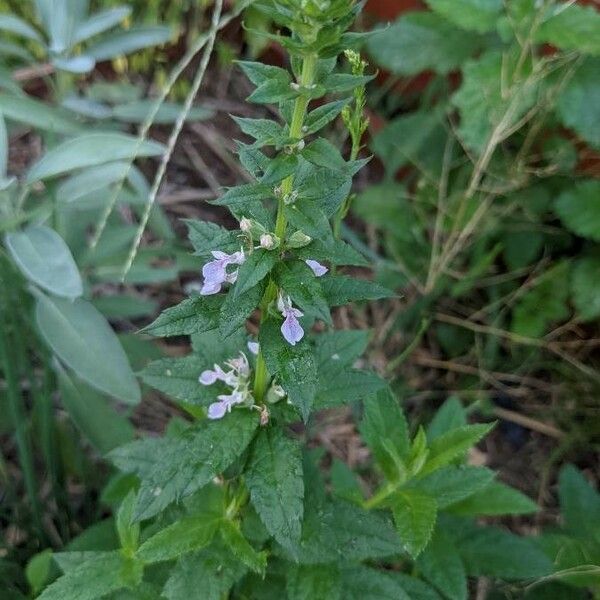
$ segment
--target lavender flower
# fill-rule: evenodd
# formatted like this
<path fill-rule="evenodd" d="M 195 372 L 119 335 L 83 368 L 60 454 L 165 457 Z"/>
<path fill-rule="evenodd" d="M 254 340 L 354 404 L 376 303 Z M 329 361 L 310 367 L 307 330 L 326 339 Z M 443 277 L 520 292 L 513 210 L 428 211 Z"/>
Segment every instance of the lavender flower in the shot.
<path fill-rule="evenodd" d="M 245 398 L 244 394 L 238 391 L 233 391 L 232 394 L 226 395 L 219 395 L 218 398 L 219 401 L 211 404 L 208 408 L 208 418 L 214 420 L 222 418 L 226 413 L 230 412 L 233 405 L 244 402 Z"/>
<path fill-rule="evenodd" d="M 259 343 L 254 341 L 248 341 L 247 344 L 248 350 L 254 355 L 258 355 L 259 351 Z"/>
<path fill-rule="evenodd" d="M 329 269 L 315 260 L 308 259 L 304 261 L 311 269 L 316 277 L 320 277 L 326 274 Z"/>
<path fill-rule="evenodd" d="M 281 294 L 278 299 L 277 306 L 279 310 L 284 317 L 284 321 L 281 327 L 281 331 L 286 341 L 293 346 L 302 339 L 304 335 L 304 331 L 298 320 L 303 314 L 301 311 L 293 307 L 291 300 L 289 296 L 283 297 Z"/>
<path fill-rule="evenodd" d="M 202 295 L 211 295 L 220 292 L 223 284 L 227 282 L 234 283 L 237 278 L 237 270 L 228 274 L 226 268 L 230 265 L 241 265 L 245 260 L 245 256 L 243 250 L 230 254 L 220 251 L 212 251 L 211 253 L 215 259 L 207 263 L 203 266 L 202 272 L 204 279 L 203 286 L 199 293 Z"/>

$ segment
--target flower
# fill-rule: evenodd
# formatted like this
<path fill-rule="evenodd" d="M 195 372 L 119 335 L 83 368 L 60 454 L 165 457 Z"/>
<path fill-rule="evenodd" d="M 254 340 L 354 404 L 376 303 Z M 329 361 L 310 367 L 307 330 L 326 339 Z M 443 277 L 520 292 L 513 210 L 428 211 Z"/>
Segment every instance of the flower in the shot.
<path fill-rule="evenodd" d="M 303 314 L 301 311 L 293 307 L 291 300 L 289 296 L 284 297 L 281 294 L 278 299 L 277 306 L 279 310 L 284 317 L 284 321 L 281 327 L 281 331 L 285 340 L 293 346 L 302 339 L 304 335 L 304 331 L 298 320 Z"/>
<path fill-rule="evenodd" d="M 320 277 L 326 274 L 329 269 L 315 260 L 308 259 L 304 261 L 311 269 L 316 277 Z"/>
<path fill-rule="evenodd" d="M 254 355 L 258 355 L 259 351 L 259 343 L 254 341 L 248 341 L 247 344 L 248 350 Z"/>
<path fill-rule="evenodd" d="M 212 251 L 211 253 L 215 260 L 209 262 L 204 265 L 202 271 L 204 279 L 203 285 L 200 291 L 200 295 L 211 295 L 220 292 L 224 282 L 235 283 L 237 276 L 237 270 L 231 273 L 227 273 L 227 267 L 232 264 L 237 265 L 243 264 L 245 260 L 245 256 L 243 250 L 240 251 L 230 254 L 220 251 Z"/>
<path fill-rule="evenodd" d="M 241 403 L 245 401 L 245 395 L 239 391 L 235 390 L 230 395 L 220 395 L 217 397 L 219 401 L 211 404 L 208 408 L 208 418 L 214 420 L 222 418 L 226 413 L 230 412 L 233 405 Z"/>

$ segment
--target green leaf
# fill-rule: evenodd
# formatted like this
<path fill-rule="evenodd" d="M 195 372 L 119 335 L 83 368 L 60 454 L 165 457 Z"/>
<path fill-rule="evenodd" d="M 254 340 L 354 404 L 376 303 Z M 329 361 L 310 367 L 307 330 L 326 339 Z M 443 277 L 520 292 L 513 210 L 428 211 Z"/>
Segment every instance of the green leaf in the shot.
<path fill-rule="evenodd" d="M 128 360 L 116 336 L 103 316 L 88 302 L 82 299 L 71 301 L 59 298 L 49 297 L 39 293 L 36 299 L 36 319 L 37 325 L 44 339 L 57 356 L 81 378 L 93 387 L 129 404 L 138 404 L 141 398 L 141 392 Z"/>
<path fill-rule="evenodd" d="M 421 479 L 416 480 L 410 485 L 434 498 L 440 510 L 451 506 L 455 506 L 466 498 L 468 499 L 491 484 L 494 477 L 494 472 L 486 468 L 464 465 L 456 467 L 452 466 L 439 469 Z"/>
<path fill-rule="evenodd" d="M 178 520 L 147 539 L 140 547 L 137 553 L 137 557 L 146 563 L 151 563 L 171 560 L 193 551 L 202 549 L 210 543 L 218 528 L 218 522 L 212 515 L 203 514 L 196 516 L 191 516 Z"/>
<path fill-rule="evenodd" d="M 147 141 L 140 142 L 134 137 L 119 133 L 91 133 L 82 135 L 64 142 L 48 151 L 42 158 L 31 167 L 27 176 L 27 183 L 31 184 L 37 181 L 59 175 L 78 169 L 126 159 L 130 160 L 136 157 L 144 157 L 161 155 L 164 149 L 162 145 L 155 142 Z"/>
<path fill-rule="evenodd" d="M 317 359 L 320 366 L 330 364 L 334 361 L 344 366 L 350 366 L 363 354 L 367 347 L 369 340 L 370 332 L 365 330 L 338 330 L 324 333 L 318 336 L 316 340 L 316 347 Z"/>
<path fill-rule="evenodd" d="M 520 80 L 513 84 L 507 94 L 503 84 L 517 66 L 517 57 L 510 55 L 506 55 L 496 50 L 490 50 L 477 59 L 466 62 L 463 71 L 463 81 L 459 90 L 453 95 L 452 102 L 459 112 L 461 121 L 457 132 L 466 145 L 481 153 L 492 136 L 492 132 L 496 131 L 497 137 L 505 134 L 536 104 L 540 79 L 529 75 L 522 75 Z"/>
<path fill-rule="evenodd" d="M 127 162 L 111 162 L 97 166 L 84 169 L 62 181 L 58 185 L 56 193 L 58 202 L 62 204 L 69 205 L 81 200 L 81 205 L 87 207 L 90 199 L 94 197 L 94 192 L 102 191 L 103 195 L 107 196 L 115 192 L 109 189 L 110 185 L 126 178 L 128 167 Z M 121 193 L 119 199 L 127 197 Z"/>
<path fill-rule="evenodd" d="M 405 462 L 409 455 L 409 439 L 407 422 L 397 400 L 389 388 L 385 388 L 365 402 L 365 410 L 360 429 L 362 436 L 372 453 L 377 463 L 389 481 L 396 481 L 405 474 L 406 468 Z"/>
<path fill-rule="evenodd" d="M 435 12 L 456 25 L 464 29 L 484 33 L 495 29 L 496 23 L 503 10 L 502 0 L 426 0 L 431 9 Z"/>
<path fill-rule="evenodd" d="M 221 524 L 220 532 L 223 540 L 235 557 L 239 560 L 251 570 L 264 576 L 266 568 L 267 561 L 265 552 L 257 552 L 246 539 L 240 530 L 238 525 L 228 520 L 223 520 Z"/>
<path fill-rule="evenodd" d="M 304 128 L 307 135 L 314 134 L 336 118 L 341 112 L 344 107 L 349 103 L 349 99 L 344 99 L 324 104 L 309 112 L 305 120 Z"/>
<path fill-rule="evenodd" d="M 333 170 L 343 169 L 347 164 L 344 160 L 340 152 L 335 145 L 323 138 L 318 138 L 306 146 L 302 152 L 303 157 L 310 162 L 318 166 Z"/>
<path fill-rule="evenodd" d="M 58 108 L 53 107 L 24 95 L 17 95 L 0 93 L 0 111 L 6 119 L 11 120 L 28 125 L 40 130 L 64 134 L 75 134 L 81 132 L 82 127 L 72 117 L 68 112 Z"/>
<path fill-rule="evenodd" d="M 417 561 L 417 566 L 427 580 L 433 584 L 448 600 L 467 600 L 467 579 L 464 566 L 453 540 L 441 531 L 437 531 Z"/>
<path fill-rule="evenodd" d="M 450 431 L 433 440 L 430 444 L 428 458 L 423 468 L 420 473 L 422 476 L 431 473 L 439 468 L 448 464 L 462 455 L 489 433 L 494 426 L 494 422 L 490 424 L 485 424 L 467 425 Z"/>
<path fill-rule="evenodd" d="M 145 27 L 134 27 L 125 31 L 120 31 L 104 37 L 97 42 L 87 47 L 86 54 L 96 59 L 96 61 L 102 61 L 114 58 L 118 56 L 132 53 L 145 48 L 161 45 L 169 41 L 171 37 L 171 32 L 168 27 L 152 26 Z"/>
<path fill-rule="evenodd" d="M 308 266 L 304 262 L 294 261 L 286 261 L 279 264 L 275 272 L 275 280 L 284 293 L 290 296 L 294 304 L 298 306 L 301 310 L 309 314 L 313 314 L 318 318 L 322 320 L 329 325 L 333 324 L 331 318 L 329 307 L 323 293 L 319 280 Z"/>
<path fill-rule="evenodd" d="M 273 319 L 269 319 L 260 327 L 259 340 L 267 368 L 270 374 L 277 379 L 288 395 L 289 399 L 299 410 L 304 420 L 307 420 L 316 392 L 316 385 L 317 367 L 313 350 L 308 341 L 305 339 L 293 346 L 286 342 L 280 330 L 279 324 Z"/>
<path fill-rule="evenodd" d="M 296 541 L 300 538 L 303 510 L 304 488 L 301 451 L 298 443 L 287 438 L 280 428 L 263 428 L 258 434 L 252 448 L 245 474 L 245 480 L 248 487 L 253 505 L 269 533 L 282 545 L 286 545 L 290 539 Z"/>
<path fill-rule="evenodd" d="M 104 296 L 92 299 L 92 304 L 105 316 L 109 319 L 136 319 L 155 315 L 159 307 L 158 302 L 145 297 L 125 294 L 117 294 L 109 296 Z"/>
<path fill-rule="evenodd" d="M 592 6 L 583 6 L 573 3 L 566 3 L 560 2 L 550 8 L 549 13 L 535 33 L 535 41 L 549 43 L 563 50 L 574 50 L 586 54 L 600 56 L 600 13 Z"/>
<path fill-rule="evenodd" d="M 572 465 L 565 465 L 561 470 L 559 480 L 559 494 L 561 510 L 565 526 L 568 530 L 579 536 L 586 538 L 595 535 L 596 539 L 600 539 L 600 496 L 579 470 Z"/>
<path fill-rule="evenodd" d="M 540 276 L 534 284 L 521 298 L 514 308 L 511 327 L 512 331 L 518 334 L 531 337 L 539 337 L 545 334 L 552 323 L 560 321 L 568 317 L 569 311 L 567 304 L 569 292 L 568 286 L 563 283 L 568 280 L 569 263 L 564 261 L 556 264 Z"/>
<path fill-rule="evenodd" d="M 230 188 L 219 198 L 212 203 L 218 206 L 227 206 L 232 213 L 240 220 L 244 217 L 254 218 L 264 226 L 270 228 L 271 216 L 265 209 L 263 205 L 263 201 L 274 197 L 273 187 L 257 183 L 250 183 Z"/>
<path fill-rule="evenodd" d="M 116 26 L 131 14 L 131 8 L 127 6 L 123 6 L 101 11 L 94 14 L 81 23 L 77 24 L 74 34 L 73 43 L 79 43 Z"/>
<path fill-rule="evenodd" d="M 354 565 L 343 569 L 342 574 L 343 591 L 342 596 L 344 600 L 440 600 L 437 595 L 425 597 L 409 594 L 402 581 L 393 571 L 383 571 L 361 565 Z"/>
<path fill-rule="evenodd" d="M 378 375 L 372 372 L 355 369 L 335 369 L 336 365 L 332 365 L 327 369 L 319 368 L 317 391 L 314 404 L 315 408 L 319 410 L 352 403 L 369 397 L 386 387 L 387 382 Z"/>
<path fill-rule="evenodd" d="M 415 75 L 426 70 L 433 70 L 441 74 L 445 74 L 463 65 L 468 58 L 474 55 L 481 46 L 481 40 L 476 36 L 468 35 L 436 14 L 428 12 L 412 12 L 404 15 L 393 24 L 370 38 L 367 44 L 368 51 L 378 64 L 395 74 L 402 75 Z"/>
<path fill-rule="evenodd" d="M 339 569 L 334 565 L 294 565 L 289 570 L 287 576 L 287 592 L 289 600 L 339 600 L 341 597 L 341 581 Z"/>
<path fill-rule="evenodd" d="M 267 250 L 259 249 L 253 251 L 246 259 L 239 269 L 236 283 L 233 289 L 234 298 L 238 298 L 254 287 L 267 276 L 278 260 L 278 255 L 276 251 L 272 250 Z"/>
<path fill-rule="evenodd" d="M 463 426 L 467 424 L 466 412 L 459 398 L 455 396 L 450 396 L 444 403 L 435 414 L 427 428 L 427 438 L 429 442 L 452 430 Z"/>
<path fill-rule="evenodd" d="M 555 205 L 556 212 L 565 226 L 571 231 L 582 237 L 587 238 L 600 242 L 600 203 L 598 199 L 600 195 L 600 181 L 594 180 L 584 180 L 564 190 L 557 199 Z"/>
<path fill-rule="evenodd" d="M 155 124 L 174 124 L 183 112 L 184 107 L 175 103 L 167 102 L 162 102 L 157 111 L 156 107 L 157 99 L 145 99 L 118 105 L 113 107 L 112 112 L 113 118 L 126 123 L 137 123 L 141 124 L 145 122 L 149 115 L 154 114 L 152 121 Z M 209 118 L 214 114 L 211 110 L 200 106 L 196 106 L 191 108 L 187 114 L 185 120 L 186 122 L 199 121 Z"/>
<path fill-rule="evenodd" d="M 136 551 L 139 542 L 140 528 L 139 523 L 133 522 L 133 517 L 136 499 L 135 491 L 131 490 L 124 499 L 119 507 L 116 518 L 116 527 L 121 547 L 128 556 Z"/>
<path fill-rule="evenodd" d="M 427 545 L 432 535 L 437 518 L 437 503 L 432 497 L 414 489 L 403 489 L 394 494 L 392 502 L 392 511 L 397 529 L 405 549 L 413 558 L 417 557 Z"/>
<path fill-rule="evenodd" d="M 466 569 L 468 575 L 478 577 L 483 576 L 494 577 L 507 580 L 532 579 L 542 577 L 552 572 L 552 562 L 532 541 L 493 527 L 481 527 L 457 543 L 457 547 Z"/>
<path fill-rule="evenodd" d="M 203 421 L 183 431 L 176 436 L 154 440 L 142 440 L 122 447 L 112 452 L 110 458 L 119 469 L 128 472 L 135 472 L 141 477 L 141 483 L 136 512 L 136 519 L 140 520 L 152 517 L 173 502 L 180 500 L 200 489 L 228 467 L 245 449 L 253 438 L 258 422 L 258 416 L 253 411 L 239 409 L 233 411 L 220 421 Z"/>
<path fill-rule="evenodd" d="M 267 281 L 263 281 L 242 294 L 236 298 L 233 293 L 227 294 L 221 308 L 219 316 L 219 331 L 226 339 L 240 329 L 258 306 L 262 297 L 263 297 Z"/>
<path fill-rule="evenodd" d="M 282 547 L 283 552 L 299 564 L 311 564 L 349 562 L 380 558 L 397 554 L 401 549 L 401 543 L 393 526 L 388 519 L 379 513 L 367 511 L 342 501 L 334 501 L 323 505 L 305 506 L 304 523 L 300 543 L 292 548 Z"/>
<path fill-rule="evenodd" d="M 600 59 L 588 59 L 579 66 L 574 74 L 560 92 L 556 105 L 556 110 L 559 118 L 565 126 L 574 130 L 580 138 L 597 148 L 600 148 L 600 82 L 597 75 L 600 69 Z"/>
<path fill-rule="evenodd" d="M 330 474 L 331 478 L 332 494 L 338 498 L 359 505 L 364 501 L 364 494 L 358 476 L 356 476 L 351 468 L 346 463 L 334 458 L 331 468 Z"/>
<path fill-rule="evenodd" d="M 451 512 L 455 514 L 470 516 L 480 516 L 513 515 L 528 514 L 537 512 L 538 508 L 536 503 L 520 492 L 500 482 L 493 481 L 464 500 L 451 506 Z"/>
<path fill-rule="evenodd" d="M 164 310 L 155 321 L 145 327 L 142 331 L 158 337 L 166 337 L 180 335 L 189 335 L 209 331 L 218 327 L 222 298 L 218 296 L 193 296 L 175 306 Z"/>
<path fill-rule="evenodd" d="M 258 88 L 247 98 L 248 101 L 256 103 L 278 103 L 293 98 L 296 93 L 291 87 L 291 78 L 289 73 L 284 69 L 274 66 L 256 62 L 238 61 L 245 74 Z"/>
<path fill-rule="evenodd" d="M 287 136 L 282 126 L 278 123 L 269 119 L 261 119 L 237 117 L 233 117 L 235 121 L 243 132 L 256 140 L 255 145 L 259 147 L 270 145 L 279 146 L 287 140 Z"/>
<path fill-rule="evenodd" d="M 40 43 L 44 42 L 38 32 L 25 21 L 15 15 L 7 13 L 2 13 L 0 16 L 0 31 L 4 31 L 18 35 Z"/>
<path fill-rule="evenodd" d="M 118 552 L 110 552 L 108 553 L 92 553 L 95 555 L 69 571 L 45 589 L 38 598 L 42 600 L 95 600 L 131 585 L 135 585 L 141 581 L 142 575 L 142 565 L 124 557 Z"/>
<path fill-rule="evenodd" d="M 188 219 L 185 222 L 188 228 L 188 235 L 197 256 L 209 256 L 212 250 L 218 250 L 230 253 L 239 250 L 241 243 L 238 237 L 239 232 L 228 230 L 215 223 Z"/>
<path fill-rule="evenodd" d="M 321 283 L 326 298 L 330 306 L 339 306 L 358 301 L 371 300 L 375 300 L 395 297 L 395 293 L 376 283 L 361 279 L 356 279 L 346 276 L 326 276 L 322 278 Z"/>
<path fill-rule="evenodd" d="M 20 232 L 8 233 L 5 237 L 5 243 L 13 259 L 23 274 L 29 279 L 44 289 L 58 296 L 68 298 L 75 298 L 82 295 L 83 287 L 79 271 L 69 248 L 60 235 L 53 230 L 43 225 L 32 225 Z"/>
<path fill-rule="evenodd" d="M 600 273 L 600 256 L 585 256 L 575 262 L 572 272 L 571 286 L 572 300 L 576 307 L 579 318 L 585 321 L 592 321 L 600 316 L 600 281 L 597 275 Z"/>
<path fill-rule="evenodd" d="M 56 363 L 55 368 L 57 375 L 62 404 L 76 426 L 97 450 L 104 455 L 114 448 L 131 441 L 134 436 L 134 428 L 126 418 L 112 408 L 104 397 L 91 388 L 73 380 L 60 365 Z"/>
<path fill-rule="evenodd" d="M 47 549 L 35 555 L 28 561 L 25 571 L 27 582 L 36 597 L 45 586 L 51 573 L 53 558 L 53 553 L 52 549 Z"/>
<path fill-rule="evenodd" d="M 242 563 L 237 560 L 228 549 L 213 543 L 211 546 L 199 552 L 187 555 L 181 558 L 171 570 L 162 594 L 169 600 L 180 600 L 184 598 L 194 598 L 200 589 L 202 594 L 202 600 L 222 600 L 235 582 L 242 577 L 246 570 Z"/>
<path fill-rule="evenodd" d="M 260 180 L 261 184 L 274 186 L 282 181 L 282 180 L 291 175 L 297 170 L 298 158 L 296 155 L 290 155 L 283 153 L 270 160 Z"/>

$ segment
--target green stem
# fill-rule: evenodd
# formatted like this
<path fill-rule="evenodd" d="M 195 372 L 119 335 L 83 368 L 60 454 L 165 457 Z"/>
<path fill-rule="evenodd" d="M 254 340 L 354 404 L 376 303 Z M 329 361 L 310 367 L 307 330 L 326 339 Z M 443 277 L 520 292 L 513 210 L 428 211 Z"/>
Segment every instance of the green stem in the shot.
<path fill-rule="evenodd" d="M 276 218 L 275 235 L 282 240 L 282 249 L 283 251 L 287 222 L 284 211 L 284 198 L 293 191 L 294 176 L 290 175 L 282 183 Z M 309 98 L 302 93 L 296 98 L 289 133 L 291 139 L 300 140 L 304 137 L 302 129 L 306 115 L 309 102 Z M 253 390 L 254 399 L 258 403 L 262 402 L 268 386 L 270 379 L 262 351 L 258 351 Z M 305 89 L 311 86 L 314 79 L 318 56 L 310 53 L 304 58 L 300 80 L 300 86 Z M 271 279 L 261 302 L 261 325 L 266 318 L 268 307 L 277 297 L 277 287 Z"/>

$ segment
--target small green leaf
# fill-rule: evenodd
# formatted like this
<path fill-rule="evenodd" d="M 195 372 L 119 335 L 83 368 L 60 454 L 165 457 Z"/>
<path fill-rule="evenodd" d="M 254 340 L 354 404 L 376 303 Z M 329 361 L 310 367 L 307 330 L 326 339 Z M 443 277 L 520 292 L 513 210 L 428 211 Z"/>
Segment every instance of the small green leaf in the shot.
<path fill-rule="evenodd" d="M 226 339 L 240 329 L 253 312 L 258 306 L 263 295 L 266 285 L 266 280 L 264 280 L 236 298 L 233 293 L 227 294 L 221 308 L 219 316 L 219 331 Z"/>
<path fill-rule="evenodd" d="M 258 249 L 253 251 L 246 259 L 239 269 L 236 283 L 233 289 L 233 295 L 237 298 L 254 287 L 267 276 L 278 260 L 277 251 Z"/>
<path fill-rule="evenodd" d="M 240 250 L 241 242 L 238 236 L 239 232 L 228 230 L 215 223 L 190 219 L 184 220 L 188 228 L 188 235 L 197 256 L 209 256 L 211 251 L 218 250 L 230 253 Z"/>
<path fill-rule="evenodd" d="M 537 512 L 538 508 L 535 502 L 520 492 L 500 482 L 493 481 L 464 500 L 458 503 L 452 505 L 450 509 L 452 513 L 467 516 L 485 516 L 529 514 Z"/>
<path fill-rule="evenodd" d="M 121 504 L 117 513 L 116 520 L 116 526 L 121 546 L 127 555 L 132 555 L 136 550 L 138 546 L 140 531 L 139 523 L 133 522 L 133 518 L 136 501 L 136 494 L 132 489 L 124 499 Z"/>
<path fill-rule="evenodd" d="M 356 279 L 346 276 L 324 276 L 321 282 L 326 299 L 331 306 L 339 306 L 358 301 L 383 299 L 396 296 L 393 292 L 376 283 L 361 279 Z"/>
<path fill-rule="evenodd" d="M 234 117 L 235 121 L 243 132 L 256 140 L 255 145 L 261 147 L 267 145 L 272 145 L 279 146 L 286 141 L 287 137 L 282 126 L 278 123 L 269 119 L 258 119 L 252 118 Z"/>
<path fill-rule="evenodd" d="M 343 590 L 342 595 L 344 600 L 439 600 L 439 596 L 432 590 L 433 595 L 428 594 L 426 585 L 415 578 L 401 575 L 391 570 L 379 570 L 361 565 L 354 565 L 343 568 L 342 575 Z M 411 589 L 405 584 L 409 582 L 415 582 L 415 590 Z M 421 596 L 422 588 L 425 588 L 425 592 Z M 405 580 L 400 578 L 405 576 Z"/>
<path fill-rule="evenodd" d="M 103 37 L 97 42 L 87 47 L 86 53 L 94 58 L 98 61 L 102 61 L 118 57 L 118 56 L 132 53 L 145 48 L 161 45 L 169 41 L 171 37 L 171 31 L 169 27 L 151 26 L 144 27 L 134 27 L 125 31 L 120 31 Z"/>
<path fill-rule="evenodd" d="M 51 549 L 47 549 L 35 555 L 28 561 L 25 571 L 27 581 L 34 595 L 38 595 L 41 590 L 45 587 L 51 572 L 53 553 Z"/>
<path fill-rule="evenodd" d="M 349 103 L 349 99 L 344 99 L 324 104 L 314 109 L 307 115 L 304 126 L 305 130 L 305 134 L 314 134 L 336 118 L 341 112 L 345 106 Z"/>
<path fill-rule="evenodd" d="M 279 428 L 265 428 L 260 431 L 255 440 L 246 469 L 245 478 L 253 504 L 265 527 L 278 542 L 285 546 L 291 540 L 297 541 L 300 537 L 303 508 L 304 485 L 302 473 L 302 458 L 299 444 L 287 438 Z"/>
<path fill-rule="evenodd" d="M 452 430 L 463 426 L 467 424 L 467 417 L 466 412 L 459 398 L 451 395 L 437 411 L 427 428 L 427 438 L 429 442 Z"/>
<path fill-rule="evenodd" d="M 577 535 L 585 538 L 595 534 L 597 538 L 600 531 L 600 494 L 596 491 L 579 470 L 572 465 L 565 465 L 561 470 L 559 478 L 559 494 L 561 511 L 566 529 Z"/>
<path fill-rule="evenodd" d="M 425 0 L 432 10 L 461 28 L 482 33 L 488 32 L 494 29 L 503 9 L 502 0 Z"/>
<path fill-rule="evenodd" d="M 229 548 L 235 557 L 247 566 L 251 570 L 264 576 L 264 573 L 266 569 L 267 559 L 265 552 L 257 552 L 246 539 L 240 530 L 238 525 L 229 520 L 225 520 L 221 522 L 220 532 L 224 542 Z"/>
<path fill-rule="evenodd" d="M 585 180 L 568 187 L 556 200 L 555 209 L 562 222 L 571 231 L 582 237 L 587 238 L 600 242 L 600 203 L 598 199 L 600 195 L 600 181 L 594 180 Z"/>
<path fill-rule="evenodd" d="M 212 330 L 217 328 L 219 324 L 219 318 L 223 299 L 218 296 L 193 296 L 174 306 L 163 311 L 156 320 L 144 328 L 142 332 L 159 337 L 166 337 L 180 335 L 189 335 Z"/>
<path fill-rule="evenodd" d="M 428 495 L 413 489 L 405 489 L 394 494 L 392 502 L 392 509 L 394 520 L 404 547 L 413 558 L 417 557 L 427 545 L 432 535 L 437 518 L 437 502 Z"/>
<path fill-rule="evenodd" d="M 287 592 L 289 600 L 337 600 L 341 599 L 341 581 L 339 569 L 334 565 L 294 565 L 289 570 L 287 576 Z"/>
<path fill-rule="evenodd" d="M 571 287 L 572 299 L 577 309 L 578 315 L 583 321 L 592 321 L 600 316 L 600 278 L 597 277 L 600 272 L 600 256 L 593 255 L 591 256 L 585 256 L 575 262 L 572 272 Z"/>

